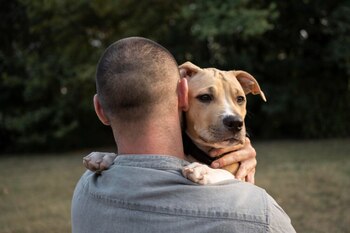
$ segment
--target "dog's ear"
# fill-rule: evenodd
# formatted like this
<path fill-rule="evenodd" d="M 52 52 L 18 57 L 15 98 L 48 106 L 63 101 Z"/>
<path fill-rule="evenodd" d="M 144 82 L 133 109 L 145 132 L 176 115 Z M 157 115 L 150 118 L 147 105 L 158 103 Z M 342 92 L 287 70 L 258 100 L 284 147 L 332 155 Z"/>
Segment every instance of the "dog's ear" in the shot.
<path fill-rule="evenodd" d="M 236 71 L 233 71 L 233 73 L 241 85 L 246 95 L 250 93 L 251 93 L 254 95 L 260 94 L 261 98 L 266 102 L 267 101 L 265 96 L 258 83 L 254 77 L 250 74 L 247 72 L 240 70 Z"/>
<path fill-rule="evenodd" d="M 181 78 L 186 78 L 191 77 L 197 73 L 201 70 L 201 68 L 197 66 L 192 63 L 187 61 L 188 62 L 186 62 L 179 66 L 179 70 L 180 72 Z"/>

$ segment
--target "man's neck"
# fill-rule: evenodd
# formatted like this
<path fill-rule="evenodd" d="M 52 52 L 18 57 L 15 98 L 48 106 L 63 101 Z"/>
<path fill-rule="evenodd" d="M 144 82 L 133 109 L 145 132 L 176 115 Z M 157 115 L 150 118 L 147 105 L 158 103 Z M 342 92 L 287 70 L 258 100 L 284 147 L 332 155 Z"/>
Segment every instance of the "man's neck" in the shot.
<path fill-rule="evenodd" d="M 118 147 L 118 154 L 139 154 L 141 155 L 148 154 L 169 155 L 177 157 L 181 159 L 185 159 L 183 148 L 181 133 L 181 129 L 180 125 L 174 125 L 170 128 L 163 126 L 168 124 L 157 125 L 153 124 L 147 125 L 143 124 L 142 127 L 136 127 L 134 126 L 129 128 L 117 130 L 113 130 L 116 140 Z"/>

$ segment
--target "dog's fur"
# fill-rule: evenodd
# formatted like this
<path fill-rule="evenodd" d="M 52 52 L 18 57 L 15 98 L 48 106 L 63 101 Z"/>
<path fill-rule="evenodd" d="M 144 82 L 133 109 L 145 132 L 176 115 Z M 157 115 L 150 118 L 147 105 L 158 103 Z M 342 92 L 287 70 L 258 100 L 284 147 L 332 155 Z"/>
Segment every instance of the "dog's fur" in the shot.
<path fill-rule="evenodd" d="M 246 100 L 245 95 L 251 93 L 255 95 L 260 94 L 263 100 L 266 101 L 265 95 L 261 90 L 257 81 L 248 73 L 244 71 L 223 71 L 213 68 L 202 69 L 189 62 L 179 65 L 180 75 L 188 80 L 189 92 L 188 94 L 189 108 L 184 117 L 186 127 L 184 130 L 187 135 L 200 150 L 207 154 L 213 149 L 229 148 L 229 151 L 233 151 L 243 146 L 245 142 L 246 134 L 244 119 L 246 115 Z M 223 168 L 228 171 L 217 169 L 212 169 L 205 165 L 196 162 L 195 156 L 189 155 L 189 160 L 195 162 L 188 166 L 183 169 L 183 175 L 193 181 L 202 184 L 214 183 L 222 180 L 234 178 L 233 174 L 237 171 L 239 164 L 233 164 Z M 91 169 L 92 160 L 98 161 L 90 155 L 84 158 L 84 165 Z M 105 160 L 112 161 L 109 154 Z"/>
<path fill-rule="evenodd" d="M 260 94 L 263 100 L 266 101 L 265 95 L 261 90 L 258 83 L 253 76 L 244 71 L 223 71 L 213 68 L 202 69 L 189 62 L 179 65 L 180 73 L 183 77 L 188 79 L 189 93 L 188 97 L 189 101 L 189 110 L 185 113 L 186 127 L 186 133 L 196 146 L 208 154 L 213 149 L 232 148 L 232 151 L 241 147 L 244 145 L 246 134 L 244 119 L 246 115 L 246 100 L 245 95 L 251 93 L 255 95 Z M 238 168 L 238 164 L 233 164 L 223 168 L 234 174 Z M 189 169 L 184 169 L 184 176 L 189 177 L 188 173 L 195 168 L 202 166 L 196 163 Z"/>

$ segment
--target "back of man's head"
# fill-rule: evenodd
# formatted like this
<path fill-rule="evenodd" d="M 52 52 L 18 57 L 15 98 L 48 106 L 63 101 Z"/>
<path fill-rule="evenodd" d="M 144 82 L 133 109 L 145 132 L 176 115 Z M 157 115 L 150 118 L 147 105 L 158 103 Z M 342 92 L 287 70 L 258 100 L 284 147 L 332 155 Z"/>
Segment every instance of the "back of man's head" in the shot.
<path fill-rule="evenodd" d="M 136 37 L 132 37 L 117 41 L 106 49 L 98 64 L 96 75 L 97 95 L 104 111 L 108 117 L 125 122 L 133 122 L 148 118 L 153 111 L 161 109 L 163 113 L 170 109 L 173 109 L 177 99 L 176 89 L 179 76 L 178 66 L 175 60 L 168 50 L 153 41 L 144 38 Z"/>

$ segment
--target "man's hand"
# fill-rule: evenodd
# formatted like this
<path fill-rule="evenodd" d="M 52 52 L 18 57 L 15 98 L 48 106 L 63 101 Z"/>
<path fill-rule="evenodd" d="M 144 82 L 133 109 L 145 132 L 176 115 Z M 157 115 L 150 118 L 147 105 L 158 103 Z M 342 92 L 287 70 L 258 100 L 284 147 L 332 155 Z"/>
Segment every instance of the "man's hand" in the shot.
<path fill-rule="evenodd" d="M 211 165 L 211 167 L 216 168 L 220 168 L 231 164 L 240 162 L 239 168 L 235 176 L 238 179 L 249 182 L 254 184 L 255 180 L 255 169 L 257 164 L 256 155 L 256 151 L 252 146 L 249 138 L 246 138 L 245 143 L 242 148 L 235 150 L 225 155 L 221 158 L 214 161 Z M 210 151 L 210 155 L 214 157 L 215 156 L 226 153 L 228 149 L 215 149 Z"/>

